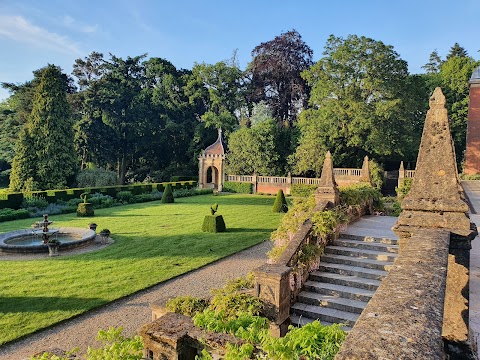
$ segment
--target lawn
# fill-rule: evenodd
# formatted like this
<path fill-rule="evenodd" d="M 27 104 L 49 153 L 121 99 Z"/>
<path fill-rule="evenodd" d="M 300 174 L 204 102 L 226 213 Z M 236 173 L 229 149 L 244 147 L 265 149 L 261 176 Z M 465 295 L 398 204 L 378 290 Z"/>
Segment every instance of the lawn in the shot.
<path fill-rule="evenodd" d="M 261 242 L 269 238 L 270 232 L 277 227 L 282 215 L 272 212 L 274 197 L 235 194 L 218 196 L 206 195 L 175 199 L 175 204 L 162 204 L 158 201 L 97 210 L 93 219 L 98 225 L 98 230 L 109 228 L 116 243 L 100 251 L 80 255 L 27 261 L 0 261 L 0 345 L 101 305 L 187 272 Z M 218 213 L 223 215 L 228 232 L 213 234 L 200 232 L 204 216 L 209 214 L 209 206 L 215 202 L 219 204 Z M 53 228 L 61 226 L 86 227 L 93 218 L 78 218 L 73 214 L 50 216 Z M 0 232 L 29 227 L 36 218 L 0 223 Z"/>

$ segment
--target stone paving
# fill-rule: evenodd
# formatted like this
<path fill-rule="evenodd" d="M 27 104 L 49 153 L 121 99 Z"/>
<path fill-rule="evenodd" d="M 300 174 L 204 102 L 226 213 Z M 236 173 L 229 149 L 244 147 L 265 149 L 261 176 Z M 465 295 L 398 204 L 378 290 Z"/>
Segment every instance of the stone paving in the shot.
<path fill-rule="evenodd" d="M 472 243 L 472 247 L 470 255 L 470 273 L 469 286 L 470 292 L 469 311 L 469 323 L 471 331 L 471 337 L 477 349 L 480 347 L 480 236 L 477 236 Z M 478 229 L 480 229 L 480 181 L 462 181 L 462 185 L 471 205 L 471 211 L 476 213 L 474 214 L 470 214 L 471 221 L 476 224 Z"/>

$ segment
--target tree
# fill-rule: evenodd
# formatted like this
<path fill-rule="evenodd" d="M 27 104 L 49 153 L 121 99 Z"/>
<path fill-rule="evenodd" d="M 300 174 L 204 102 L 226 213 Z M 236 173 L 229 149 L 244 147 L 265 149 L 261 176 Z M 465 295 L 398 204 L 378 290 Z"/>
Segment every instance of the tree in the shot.
<path fill-rule="evenodd" d="M 77 160 L 73 144 L 73 134 L 70 108 L 66 96 L 68 89 L 68 84 L 65 80 L 65 76 L 57 66 L 49 65 L 43 70 L 40 82 L 35 89 L 32 112 L 24 129 L 21 133 L 17 148 L 17 153 L 13 161 L 10 187 L 16 191 L 26 189 L 26 181 L 31 178 L 42 189 L 51 189 L 64 188 L 71 179 L 77 169 Z"/>
<path fill-rule="evenodd" d="M 227 135 L 238 126 L 239 120 L 236 115 L 243 106 L 243 72 L 234 63 L 230 65 L 224 60 L 213 65 L 204 63 L 200 64 L 195 64 L 186 86 L 186 91 L 192 104 L 199 102 L 203 105 L 205 112 L 199 116 L 200 120 L 204 122 L 206 127 L 222 128 Z"/>
<path fill-rule="evenodd" d="M 407 140 L 412 137 L 415 119 L 408 98 L 408 76 L 407 65 L 390 46 L 369 38 L 350 35 L 345 39 L 331 35 L 326 44 L 323 58 L 308 70 L 304 71 L 302 75 L 312 89 L 309 101 L 311 108 L 303 112 L 298 125 L 300 132 L 299 144 L 291 160 L 296 173 L 304 173 L 313 172 L 319 176 L 325 150 L 331 150 L 337 166 L 359 166 L 362 158 L 366 155 L 377 160 L 402 158 L 412 144 Z"/>
<path fill-rule="evenodd" d="M 254 102 L 265 101 L 272 111 L 274 117 L 279 124 L 292 126 L 297 117 L 298 112 L 306 106 L 309 92 L 309 87 L 301 76 L 301 72 L 309 68 L 313 63 L 312 59 L 313 51 L 302 39 L 300 34 L 295 30 L 291 30 L 276 37 L 272 40 L 261 44 L 254 48 L 252 52 L 253 59 L 249 66 L 249 71 L 251 75 L 251 97 Z"/>
<path fill-rule="evenodd" d="M 447 54 L 446 59 L 448 60 L 453 57 L 467 57 L 468 55 L 467 51 L 456 42 L 451 48 L 449 54 Z"/>
<path fill-rule="evenodd" d="M 423 66 L 422 67 L 426 72 L 428 74 L 434 74 L 439 72 L 440 67 L 442 63 L 442 61 L 436 49 L 430 54 L 429 58 L 429 62 Z"/>
<path fill-rule="evenodd" d="M 285 149 L 289 150 L 288 142 L 284 141 L 284 130 L 279 128 L 274 120 L 270 118 L 251 127 L 252 128 L 243 127 L 231 134 L 229 138 L 229 149 L 227 157 L 227 171 L 231 173 L 240 174 L 250 174 L 254 173 L 267 176 L 278 175 L 284 175 L 286 171 L 285 167 L 286 161 Z"/>

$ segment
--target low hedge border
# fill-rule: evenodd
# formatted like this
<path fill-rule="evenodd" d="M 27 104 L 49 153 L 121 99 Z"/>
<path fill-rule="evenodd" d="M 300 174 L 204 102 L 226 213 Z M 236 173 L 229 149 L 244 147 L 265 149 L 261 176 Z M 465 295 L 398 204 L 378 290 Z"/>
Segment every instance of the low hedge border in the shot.
<path fill-rule="evenodd" d="M 224 182 L 223 186 L 222 191 L 227 192 L 239 193 L 252 194 L 253 190 L 253 185 L 252 183 L 244 182 L 230 182 L 226 181 L 228 182 Z"/>
<path fill-rule="evenodd" d="M 172 189 L 190 189 L 196 187 L 197 183 L 196 181 L 182 181 L 178 182 L 169 182 L 146 184 L 142 184 L 122 185 L 102 187 L 76 188 L 60 190 L 56 190 L 36 191 L 25 194 L 20 192 L 4 193 L 0 193 L 0 209 L 8 208 L 17 210 L 21 208 L 23 200 L 26 195 L 30 196 L 43 197 L 50 203 L 56 203 L 58 200 L 67 201 L 71 199 L 78 198 L 81 194 L 86 192 L 91 194 L 98 193 L 115 197 L 118 192 L 123 191 L 130 191 L 135 195 L 139 195 L 149 193 L 153 190 L 157 190 L 163 193 L 166 184 L 171 184 Z"/>

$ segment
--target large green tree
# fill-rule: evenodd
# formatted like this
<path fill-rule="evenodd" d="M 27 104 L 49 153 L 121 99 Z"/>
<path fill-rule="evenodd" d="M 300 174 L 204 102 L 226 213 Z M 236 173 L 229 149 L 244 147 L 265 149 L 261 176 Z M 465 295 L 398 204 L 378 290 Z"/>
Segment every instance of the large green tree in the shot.
<path fill-rule="evenodd" d="M 419 135 L 414 133 L 415 115 L 416 109 L 409 98 L 409 76 L 406 62 L 394 51 L 393 47 L 369 38 L 350 35 L 346 39 L 331 35 L 325 46 L 324 57 L 302 74 L 304 78 L 312 88 L 309 102 L 310 108 L 302 113 L 298 125 L 300 132 L 299 144 L 291 160 L 296 173 L 314 173 L 318 176 L 323 162 L 323 154 L 328 150 L 332 151 L 336 166 L 351 167 L 360 165 L 365 154 L 379 161 L 395 158 L 403 158 L 418 141 Z"/>
<path fill-rule="evenodd" d="M 21 132 L 12 166 L 10 186 L 13 190 L 24 190 L 32 187 L 32 183 L 40 189 L 51 189 L 64 188 L 71 179 L 77 168 L 77 159 L 73 145 L 73 126 L 70 107 L 67 101 L 68 82 L 65 81 L 65 76 L 57 66 L 49 65 L 43 70 L 39 84 L 35 88 L 32 111 L 24 128 Z"/>

